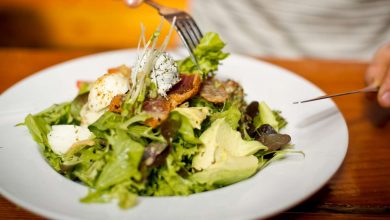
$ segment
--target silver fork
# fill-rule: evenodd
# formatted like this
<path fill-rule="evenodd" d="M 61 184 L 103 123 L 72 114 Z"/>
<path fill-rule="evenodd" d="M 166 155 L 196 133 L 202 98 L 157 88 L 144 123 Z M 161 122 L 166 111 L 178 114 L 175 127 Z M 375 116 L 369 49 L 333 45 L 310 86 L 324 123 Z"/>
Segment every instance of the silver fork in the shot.
<path fill-rule="evenodd" d="M 189 14 L 184 11 L 174 8 L 167 7 L 159 4 L 151 0 L 145 0 L 144 2 L 149 5 L 156 9 L 160 15 L 164 17 L 171 25 L 175 17 L 175 27 L 183 43 L 189 52 L 192 59 L 196 65 L 198 64 L 194 53 L 195 48 L 199 44 L 201 39 L 204 36 L 193 18 Z"/>
<path fill-rule="evenodd" d="M 379 87 L 375 86 L 368 86 L 362 89 L 355 90 L 339 93 L 327 95 L 317 97 L 301 101 L 292 102 L 294 103 L 292 104 L 297 104 L 309 102 L 315 101 L 323 99 L 331 98 L 341 96 L 353 94 L 360 93 L 378 92 L 379 91 Z"/>

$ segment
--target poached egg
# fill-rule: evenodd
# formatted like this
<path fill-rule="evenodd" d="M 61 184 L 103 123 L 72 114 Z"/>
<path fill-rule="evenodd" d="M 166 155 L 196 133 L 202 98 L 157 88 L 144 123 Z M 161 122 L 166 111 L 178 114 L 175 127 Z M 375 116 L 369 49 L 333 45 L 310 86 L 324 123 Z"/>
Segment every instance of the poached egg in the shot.
<path fill-rule="evenodd" d="M 129 75 L 125 73 L 118 70 L 117 72 L 107 73 L 97 79 L 93 84 L 90 90 L 87 103 L 81 108 L 80 114 L 82 119 L 81 124 L 83 126 L 87 126 L 93 123 L 103 115 L 107 110 L 107 108 L 112 100 L 116 95 L 120 95 L 124 94 L 129 91 L 130 87 Z"/>

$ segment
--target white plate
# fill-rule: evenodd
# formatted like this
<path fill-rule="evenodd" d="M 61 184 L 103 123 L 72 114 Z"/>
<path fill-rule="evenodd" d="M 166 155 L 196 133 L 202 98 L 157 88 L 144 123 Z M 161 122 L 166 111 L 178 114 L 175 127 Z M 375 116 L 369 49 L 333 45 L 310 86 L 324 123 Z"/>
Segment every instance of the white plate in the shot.
<path fill-rule="evenodd" d="M 0 114 L 0 191 L 3 196 L 25 208 L 40 215 L 56 219 L 202 219 L 241 219 L 264 218 L 278 213 L 300 203 L 321 188 L 339 168 L 346 154 L 348 141 L 348 133 L 345 121 L 332 100 L 324 100 L 305 104 L 293 105 L 293 101 L 309 98 L 324 94 L 318 88 L 295 74 L 270 64 L 242 56 L 232 55 L 225 60 L 218 73 L 220 77 L 235 79 L 242 84 L 247 94 L 247 101 L 264 100 L 273 108 L 281 110 L 289 123 L 284 132 L 290 134 L 297 150 L 303 150 L 305 157 L 295 154 L 289 156 L 285 159 L 273 163 L 249 179 L 217 190 L 181 197 L 141 198 L 137 207 L 127 210 L 120 210 L 115 203 L 105 204 L 83 204 L 78 200 L 88 192 L 86 187 L 68 180 L 55 172 L 43 158 L 25 127 L 14 127 L 29 113 L 35 113 L 53 104 L 72 99 L 77 92 L 75 82 L 79 80 L 94 80 L 109 68 L 122 64 L 132 65 L 136 55 L 134 51 L 125 50 L 93 55 L 73 60 L 51 67 L 29 77 L 18 83 L 1 95 L 0 102 L 1 109 Z"/>

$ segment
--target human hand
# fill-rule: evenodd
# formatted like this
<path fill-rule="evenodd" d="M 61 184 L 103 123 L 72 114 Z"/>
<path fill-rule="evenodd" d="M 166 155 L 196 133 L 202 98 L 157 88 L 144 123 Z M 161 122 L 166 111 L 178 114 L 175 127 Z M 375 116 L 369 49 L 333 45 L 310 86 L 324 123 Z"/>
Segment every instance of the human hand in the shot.
<path fill-rule="evenodd" d="M 140 6 L 143 2 L 143 0 L 124 0 L 126 4 L 130 7 L 135 7 L 133 8 Z"/>
<path fill-rule="evenodd" d="M 380 87 L 377 97 L 378 103 L 383 107 L 390 108 L 390 43 L 389 43 L 378 50 L 374 56 L 366 72 L 365 77 L 366 81 L 368 85 L 376 86 Z"/>

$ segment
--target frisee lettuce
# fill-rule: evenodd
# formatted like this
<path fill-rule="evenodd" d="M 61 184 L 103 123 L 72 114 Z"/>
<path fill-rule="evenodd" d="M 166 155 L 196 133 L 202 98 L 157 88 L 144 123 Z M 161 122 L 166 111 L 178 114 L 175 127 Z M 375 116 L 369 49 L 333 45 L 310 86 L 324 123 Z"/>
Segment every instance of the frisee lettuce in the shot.
<path fill-rule="evenodd" d="M 183 73 L 196 73 L 201 75 L 203 79 L 207 78 L 208 76 L 213 74 L 217 70 L 221 60 L 227 58 L 229 54 L 222 51 L 225 45 L 225 44 L 220 38 L 218 34 L 211 32 L 207 32 L 201 40 L 199 44 L 195 49 L 193 53 L 195 58 L 197 62 L 197 66 L 194 62 L 190 57 L 184 59 L 179 61 L 178 62 L 179 71 Z"/>

